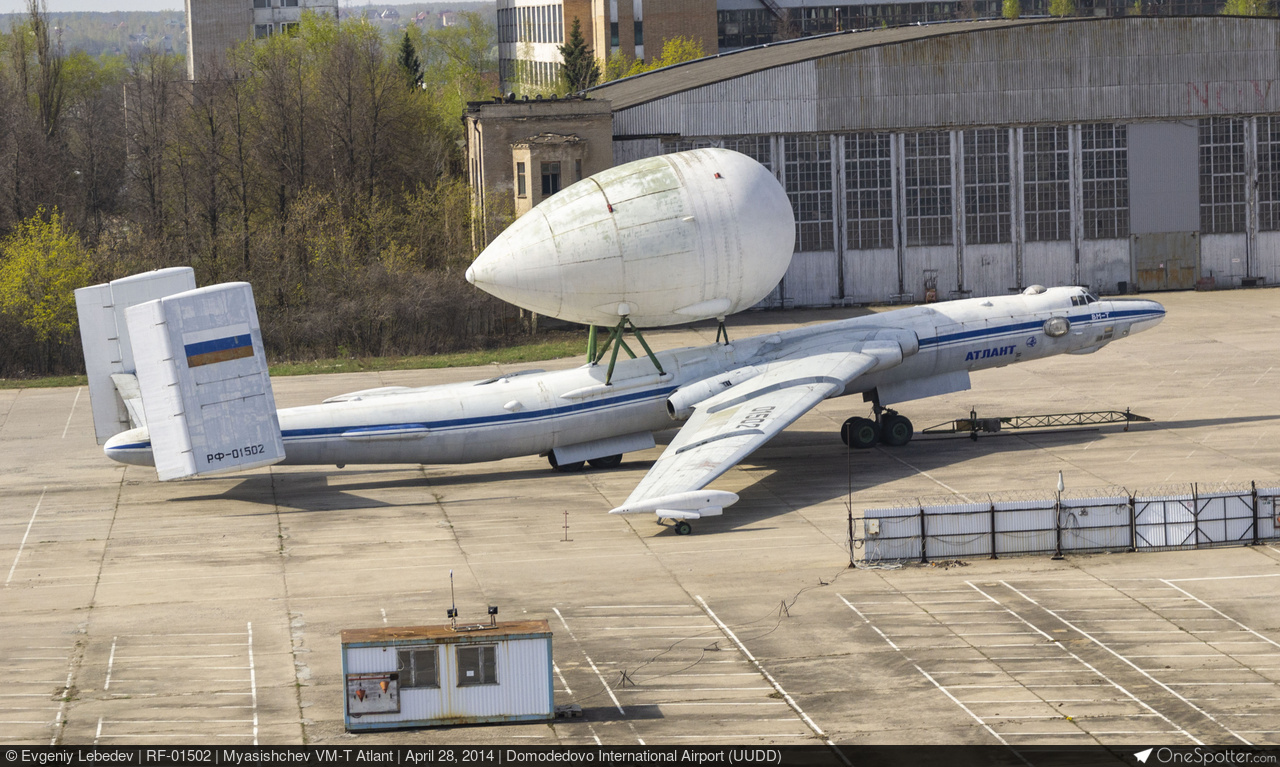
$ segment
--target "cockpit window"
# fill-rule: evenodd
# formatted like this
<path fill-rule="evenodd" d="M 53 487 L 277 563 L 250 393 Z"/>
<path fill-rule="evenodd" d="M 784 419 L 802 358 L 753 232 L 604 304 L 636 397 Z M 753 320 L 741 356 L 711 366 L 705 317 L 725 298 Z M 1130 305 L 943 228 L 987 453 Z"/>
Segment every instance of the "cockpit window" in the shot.
<path fill-rule="evenodd" d="M 1099 301 L 1099 298 L 1092 293 L 1086 292 L 1084 297 L 1086 303 L 1094 303 Z"/>

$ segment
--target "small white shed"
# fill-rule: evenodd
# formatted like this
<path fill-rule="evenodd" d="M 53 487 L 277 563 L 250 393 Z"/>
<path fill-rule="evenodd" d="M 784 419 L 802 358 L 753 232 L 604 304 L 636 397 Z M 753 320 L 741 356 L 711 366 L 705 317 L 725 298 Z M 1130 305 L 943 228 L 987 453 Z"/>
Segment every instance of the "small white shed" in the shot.
<path fill-rule="evenodd" d="M 549 720 L 554 718 L 552 635 L 546 620 L 505 622 L 472 626 L 430 626 L 343 630 L 341 636 L 344 681 L 344 718 L 347 731 L 354 731 L 491 722 Z"/>

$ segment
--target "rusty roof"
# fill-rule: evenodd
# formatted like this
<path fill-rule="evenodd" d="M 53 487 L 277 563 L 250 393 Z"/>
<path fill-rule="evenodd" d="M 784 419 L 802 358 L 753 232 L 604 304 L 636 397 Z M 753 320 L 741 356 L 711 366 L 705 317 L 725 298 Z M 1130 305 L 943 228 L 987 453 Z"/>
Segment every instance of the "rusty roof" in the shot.
<path fill-rule="evenodd" d="M 456 629 L 449 624 L 441 625 L 355 629 L 341 630 L 341 644 L 390 644 L 414 642 L 425 642 L 439 644 L 458 642 L 471 642 L 503 639 L 521 636 L 552 635 L 547 620 L 526 620 L 521 621 L 498 622 L 494 625 L 459 623 Z"/>

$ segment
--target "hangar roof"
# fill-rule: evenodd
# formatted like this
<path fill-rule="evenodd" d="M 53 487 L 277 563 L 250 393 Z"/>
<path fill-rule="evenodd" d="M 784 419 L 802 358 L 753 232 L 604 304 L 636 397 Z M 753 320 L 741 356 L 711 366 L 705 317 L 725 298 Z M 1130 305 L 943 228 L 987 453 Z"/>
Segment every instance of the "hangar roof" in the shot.
<path fill-rule="evenodd" d="M 732 136 L 879 131 L 922 131 L 988 126 L 1048 125 L 1181 120 L 1224 115 L 1280 113 L 1280 19 L 1224 16 L 1176 17 L 1129 16 L 1123 17 L 962 21 L 832 34 L 757 47 L 693 61 L 598 86 L 587 95 L 611 102 L 616 159 L 623 159 L 616 142 L 667 136 Z"/>
<path fill-rule="evenodd" d="M 603 84 L 590 90 L 591 96 L 611 100 L 614 110 L 623 109 L 682 91 L 781 66 L 857 50 L 950 35 L 965 34 L 1000 28 L 1071 21 L 1088 21 L 1084 19 L 994 19 L 923 24 L 881 29 L 847 31 L 783 41 L 737 50 L 671 66 Z"/>

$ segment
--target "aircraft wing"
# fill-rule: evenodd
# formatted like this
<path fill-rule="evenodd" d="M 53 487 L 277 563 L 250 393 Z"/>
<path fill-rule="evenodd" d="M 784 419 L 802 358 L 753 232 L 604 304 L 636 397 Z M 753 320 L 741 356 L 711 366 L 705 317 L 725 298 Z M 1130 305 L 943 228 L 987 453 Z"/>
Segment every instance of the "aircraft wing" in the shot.
<path fill-rule="evenodd" d="M 610 513 L 654 512 L 663 518 L 694 519 L 720 513 L 722 507 L 738 500 L 731 492 L 700 491 L 823 400 L 842 393 L 850 382 L 869 372 L 894 366 L 902 361 L 902 346 L 891 340 L 847 343 L 844 349 L 810 350 L 769 364 L 761 375 L 748 379 L 695 406 L 695 411 L 624 504 Z"/>

